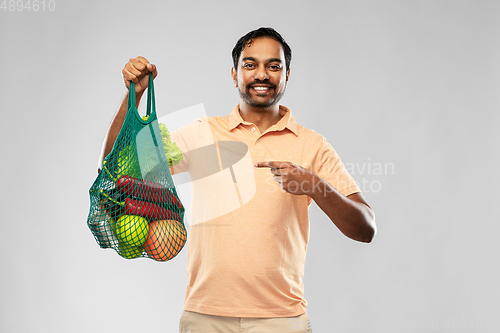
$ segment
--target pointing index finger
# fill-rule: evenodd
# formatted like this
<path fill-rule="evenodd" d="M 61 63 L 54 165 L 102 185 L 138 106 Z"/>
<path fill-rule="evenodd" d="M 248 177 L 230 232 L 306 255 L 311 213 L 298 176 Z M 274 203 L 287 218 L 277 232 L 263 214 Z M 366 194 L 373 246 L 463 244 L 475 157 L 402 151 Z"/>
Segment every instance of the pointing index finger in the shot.
<path fill-rule="evenodd" d="M 259 162 L 254 164 L 255 167 L 268 167 L 277 169 L 282 168 L 282 163 L 284 162 L 274 161 L 267 161 L 263 162 Z"/>
<path fill-rule="evenodd" d="M 258 168 L 266 167 L 270 167 L 269 163 L 267 162 L 258 162 L 253 165 Z"/>

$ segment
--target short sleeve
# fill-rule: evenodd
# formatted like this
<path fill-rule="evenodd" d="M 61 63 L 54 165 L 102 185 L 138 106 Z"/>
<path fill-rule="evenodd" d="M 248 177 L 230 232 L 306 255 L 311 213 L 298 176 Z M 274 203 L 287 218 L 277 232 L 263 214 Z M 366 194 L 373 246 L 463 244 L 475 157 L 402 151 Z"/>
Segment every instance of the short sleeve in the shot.
<path fill-rule="evenodd" d="M 330 144 L 323 138 L 321 146 L 316 156 L 315 165 L 316 174 L 331 185 L 338 191 L 345 196 L 352 194 L 361 192 L 359 187 L 346 169 L 339 156 Z"/>
<path fill-rule="evenodd" d="M 188 154 L 198 148 L 211 145 L 215 143 L 213 136 L 207 117 L 195 119 L 193 122 L 178 129 L 172 132 L 170 138 L 172 142 L 175 142 L 183 154 L 183 157 L 180 163 L 170 168 L 172 175 L 189 171 L 190 162 L 189 159 L 192 154 Z"/>

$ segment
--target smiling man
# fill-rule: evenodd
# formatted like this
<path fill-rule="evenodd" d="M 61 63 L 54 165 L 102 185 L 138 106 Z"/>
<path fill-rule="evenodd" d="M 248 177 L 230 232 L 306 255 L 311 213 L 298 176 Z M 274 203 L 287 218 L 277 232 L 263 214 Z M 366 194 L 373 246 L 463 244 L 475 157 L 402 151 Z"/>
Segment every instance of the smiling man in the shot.
<path fill-rule="evenodd" d="M 241 39 L 233 51 L 233 56 L 235 62 L 231 72 L 235 84 L 238 88 L 241 100 L 240 107 L 240 111 L 246 112 L 250 107 L 256 110 L 267 111 L 272 109 L 277 110 L 278 103 L 284 93 L 289 74 L 289 66 L 291 59 L 291 50 L 287 47 L 288 58 L 286 60 L 283 47 L 278 40 L 268 37 L 261 37 L 260 39 L 256 38 L 245 45 L 241 45 L 244 41 Z M 246 47 L 242 51 L 241 47 Z"/>
<path fill-rule="evenodd" d="M 190 226 L 188 243 L 188 281 L 183 313 L 180 322 L 180 332 L 204 333 L 217 332 L 312 332 L 304 293 L 303 276 L 309 233 L 309 207 L 313 200 L 343 234 L 356 241 L 371 242 L 376 232 L 374 214 L 333 148 L 320 134 L 299 125 L 288 108 L 279 104 L 290 75 L 291 49 L 278 32 L 271 28 L 261 28 L 250 32 L 238 40 L 232 52 L 233 64 L 231 75 L 240 97 L 239 102 L 228 116 L 222 117 L 205 117 L 172 133 L 171 138 L 184 153 L 199 147 L 204 135 L 219 144 L 229 141 L 238 141 L 245 144 L 251 157 L 248 168 L 253 168 L 255 195 L 231 212 Z M 129 81 L 135 82 L 138 100 L 146 89 L 149 72 L 156 78 L 156 67 L 143 58 L 130 59 L 123 71 L 125 83 L 129 88 Z M 110 152 L 126 113 L 125 99 L 111 126 L 104 144 L 103 157 Z M 173 173 L 190 171 L 190 157 L 186 157 L 174 168 Z M 217 199 L 227 189 L 222 186 L 211 186 L 210 197 Z M 196 220 L 202 212 L 193 211 L 192 220 Z M 193 189 L 193 207 L 198 192 Z M 207 135 L 202 128 L 209 128 Z"/>

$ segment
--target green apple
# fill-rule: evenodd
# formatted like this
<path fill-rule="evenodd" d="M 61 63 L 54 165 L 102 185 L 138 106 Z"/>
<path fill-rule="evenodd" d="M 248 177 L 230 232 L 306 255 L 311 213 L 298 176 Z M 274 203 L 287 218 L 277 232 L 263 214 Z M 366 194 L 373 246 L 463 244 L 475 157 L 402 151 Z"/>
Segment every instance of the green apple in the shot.
<path fill-rule="evenodd" d="M 133 259 L 139 257 L 143 252 L 143 250 L 142 246 L 136 247 L 138 246 L 130 246 L 124 243 L 119 242 L 118 251 L 120 255 L 124 258 L 129 259 Z"/>
<path fill-rule="evenodd" d="M 149 225 L 147 220 L 141 216 L 131 215 L 123 215 L 117 220 L 115 228 L 116 234 L 119 240 L 127 245 L 132 246 L 139 246 L 143 245 L 146 240 L 148 233 L 149 229 Z"/>

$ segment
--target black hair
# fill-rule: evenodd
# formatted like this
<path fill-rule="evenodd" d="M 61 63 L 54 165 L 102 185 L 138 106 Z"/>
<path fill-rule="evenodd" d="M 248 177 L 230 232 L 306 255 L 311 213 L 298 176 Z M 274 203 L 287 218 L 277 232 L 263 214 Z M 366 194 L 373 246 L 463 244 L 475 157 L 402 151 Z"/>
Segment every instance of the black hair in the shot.
<path fill-rule="evenodd" d="M 235 71 L 237 71 L 239 58 L 245 46 L 250 45 L 254 39 L 262 37 L 268 37 L 280 42 L 283 48 L 284 52 L 287 73 L 290 69 L 290 66 L 292 55 L 291 49 L 283 38 L 277 31 L 272 28 L 268 27 L 261 27 L 261 28 L 251 31 L 239 39 L 236 44 L 232 51 L 233 64 Z"/>

